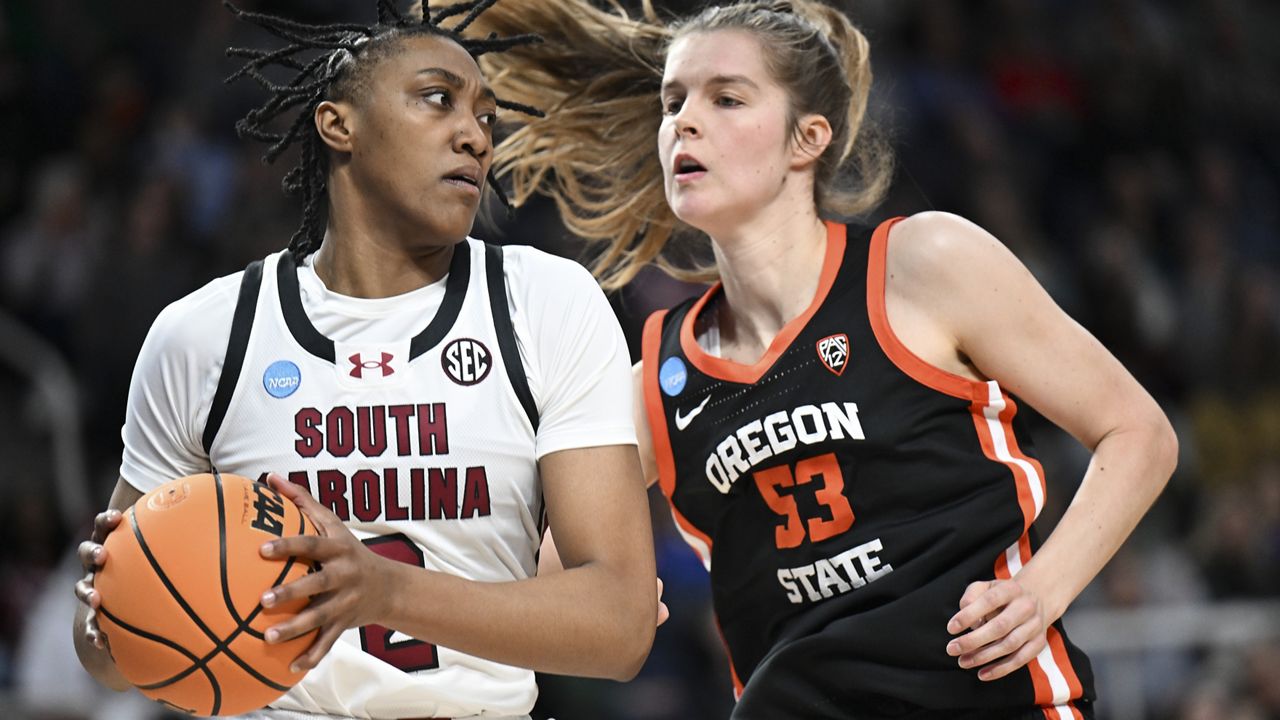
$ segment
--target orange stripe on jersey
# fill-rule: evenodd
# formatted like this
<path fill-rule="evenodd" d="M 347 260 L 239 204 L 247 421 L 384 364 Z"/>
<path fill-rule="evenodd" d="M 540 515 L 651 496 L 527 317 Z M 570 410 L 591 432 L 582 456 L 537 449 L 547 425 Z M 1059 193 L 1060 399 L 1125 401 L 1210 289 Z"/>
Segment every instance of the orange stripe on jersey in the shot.
<path fill-rule="evenodd" d="M 642 374 L 646 416 L 651 432 L 656 463 L 659 471 L 659 483 L 665 495 L 670 498 L 674 491 L 675 477 L 675 464 L 662 402 L 659 381 L 660 350 L 662 323 L 668 311 L 660 310 L 651 314 L 644 325 L 642 337 Z"/>
<path fill-rule="evenodd" d="M 1083 694 L 1083 687 L 1073 667 L 1062 635 L 1055 627 L 1051 626 L 1047 629 L 1047 637 L 1053 656 L 1067 683 L 1069 691 L 1068 699 L 1079 699 Z"/>
<path fill-rule="evenodd" d="M 948 372 L 927 362 L 906 347 L 891 328 L 887 315 L 886 300 L 886 280 L 888 241 L 892 227 L 904 218 L 897 217 L 885 221 L 879 225 L 873 233 L 870 246 L 867 275 L 867 308 L 871 327 L 878 343 L 885 354 L 899 370 L 919 383 L 944 394 L 963 399 L 977 401 L 985 398 L 985 389 L 982 383 Z"/>
<path fill-rule="evenodd" d="M 1004 394 L 1006 409 L 1000 413 L 1000 421 L 1005 433 L 1005 438 L 1010 455 L 1029 464 L 1033 468 L 1035 479 L 1039 486 L 1039 497 L 1044 498 L 1047 491 L 1044 471 L 1040 462 L 1036 459 L 1023 453 L 1020 449 L 1012 425 L 1012 420 L 1018 410 L 1016 404 L 1011 396 Z M 1030 522 L 1026 527 L 1030 528 Z"/>
<path fill-rule="evenodd" d="M 1026 666 L 1031 676 L 1034 690 L 1034 702 L 1038 704 L 1053 703 L 1053 692 L 1051 683 L 1045 670 L 1034 659 Z"/>
<path fill-rule="evenodd" d="M 838 273 L 845 252 L 847 227 L 843 224 L 827 222 L 827 244 L 817 289 L 807 309 L 800 315 L 788 321 L 771 343 L 763 356 L 753 364 L 748 365 L 708 354 L 698 345 L 694 331 L 695 324 L 710 299 L 723 288 L 719 283 L 710 288 L 693 306 L 686 315 L 680 331 L 680 340 L 683 351 L 689 361 L 703 373 L 721 380 L 745 384 L 757 383 L 792 343 L 826 299 Z"/>
<path fill-rule="evenodd" d="M 971 412 L 982 450 L 988 459 L 1006 465 L 1013 475 L 1018 500 L 1024 519 L 1023 527 L 1024 531 L 1030 528 L 1038 514 L 1031 479 L 1025 469 L 1017 460 L 1026 460 L 1025 456 L 1019 457 L 1012 453 L 1017 443 L 1009 443 L 1013 435 L 1011 421 L 1016 408 L 1002 392 L 998 397 L 1005 402 L 1005 408 L 993 419 L 990 394 L 980 399 L 975 398 L 970 407 Z M 1004 458 L 997 445 L 996 432 L 1001 434 L 999 440 L 1007 454 Z M 990 393 L 991 389 L 984 385 L 983 389 Z"/>
<path fill-rule="evenodd" d="M 674 457 L 662 402 L 659 381 L 660 349 L 662 322 L 667 311 L 662 309 L 650 315 L 645 324 L 642 337 L 642 367 L 645 413 L 651 432 L 655 458 L 659 473 L 659 485 L 667 501 L 674 520 L 683 537 L 699 557 L 705 568 L 710 569 L 712 540 L 706 534 L 699 530 L 678 511 L 671 500 L 674 492 L 676 479 Z"/>
<path fill-rule="evenodd" d="M 984 454 L 989 460 L 1003 464 L 1010 468 L 1024 520 L 1024 531 L 1013 546 L 998 555 L 995 561 L 993 570 L 995 578 L 1004 580 L 1011 579 L 1031 557 L 1028 530 L 1037 513 L 1028 475 L 1009 455 L 1008 439 L 1011 435 L 1011 406 L 1008 402 L 997 414 L 991 402 L 992 396 L 1002 402 L 1007 399 L 990 386 L 982 385 L 986 393 L 980 398 L 975 396 L 970 408 L 978 440 Z M 1027 668 L 1033 684 L 1034 699 L 1037 704 L 1053 703 L 1055 699 L 1053 685 L 1049 676 L 1050 669 L 1043 667 L 1038 658 L 1028 663 Z"/>

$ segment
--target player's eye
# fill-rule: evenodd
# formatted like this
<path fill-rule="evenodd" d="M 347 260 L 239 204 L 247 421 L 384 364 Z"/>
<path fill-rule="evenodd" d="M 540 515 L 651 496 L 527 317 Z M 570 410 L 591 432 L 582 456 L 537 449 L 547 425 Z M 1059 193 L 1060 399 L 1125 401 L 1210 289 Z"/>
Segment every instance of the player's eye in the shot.
<path fill-rule="evenodd" d="M 679 112 L 683 104 L 684 99 L 680 97 L 671 97 L 663 99 L 662 104 L 664 113 L 668 115 L 673 115 Z"/>
<path fill-rule="evenodd" d="M 448 107 L 452 107 L 452 99 L 450 94 L 447 90 L 434 89 L 428 91 L 423 94 L 423 99 L 432 104 Z"/>

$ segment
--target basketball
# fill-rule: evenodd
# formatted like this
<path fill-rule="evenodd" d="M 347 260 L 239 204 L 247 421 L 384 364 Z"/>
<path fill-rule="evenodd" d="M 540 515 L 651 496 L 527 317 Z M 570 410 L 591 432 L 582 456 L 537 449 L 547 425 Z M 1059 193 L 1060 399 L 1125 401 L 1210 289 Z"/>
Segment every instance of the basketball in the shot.
<path fill-rule="evenodd" d="M 203 474 L 172 480 L 142 496 L 105 540 L 108 560 L 94 581 L 102 599 L 97 622 L 108 638 L 110 651 L 121 674 L 148 697 L 186 713 L 202 715 L 233 715 L 264 707 L 299 681 L 304 673 L 290 673 L 288 665 L 310 645 L 316 632 L 276 645 L 267 645 L 263 632 L 299 612 L 306 600 L 263 608 L 258 600 L 266 589 L 304 576 L 311 568 L 301 558 L 263 559 L 258 548 L 270 539 L 317 532 L 295 505 L 266 485 L 230 474 Z"/>

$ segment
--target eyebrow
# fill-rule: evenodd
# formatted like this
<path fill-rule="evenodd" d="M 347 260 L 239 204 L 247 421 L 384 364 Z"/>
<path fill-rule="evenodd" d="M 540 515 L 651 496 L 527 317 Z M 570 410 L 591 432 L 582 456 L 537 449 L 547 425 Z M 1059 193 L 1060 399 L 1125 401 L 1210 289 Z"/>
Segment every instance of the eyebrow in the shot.
<path fill-rule="evenodd" d="M 446 69 L 437 67 L 419 69 L 416 75 L 429 75 L 437 77 L 456 88 L 460 89 L 466 87 L 468 83 L 459 75 Z M 494 91 L 486 85 L 481 85 L 480 89 L 480 93 L 483 98 L 496 102 L 496 95 Z"/>
<path fill-rule="evenodd" d="M 760 87 L 755 82 L 745 75 L 722 75 L 715 75 L 706 82 L 707 86 L 721 86 L 739 84 L 748 86 L 757 89 Z M 661 90 L 664 93 L 670 90 L 681 90 L 685 89 L 684 84 L 674 80 L 663 83 Z"/>

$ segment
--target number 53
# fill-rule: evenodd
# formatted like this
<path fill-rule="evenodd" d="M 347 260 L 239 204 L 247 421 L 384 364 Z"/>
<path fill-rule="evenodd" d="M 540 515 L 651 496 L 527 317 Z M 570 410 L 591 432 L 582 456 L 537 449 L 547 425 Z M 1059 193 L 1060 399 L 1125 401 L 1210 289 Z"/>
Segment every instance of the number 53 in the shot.
<path fill-rule="evenodd" d="M 843 493 L 844 479 L 835 454 L 830 453 L 803 460 L 795 464 L 794 472 L 788 464 L 755 472 L 753 475 L 762 497 L 771 510 L 783 517 L 783 521 L 775 530 L 777 549 L 788 549 L 800 546 L 807 536 L 814 543 L 840 535 L 849 529 L 855 520 L 852 508 Z M 798 506 L 792 493 L 782 494 L 781 489 L 808 484 L 817 480 L 823 484 L 816 490 L 815 497 L 831 514 L 831 519 L 812 517 L 806 521 L 800 517 Z"/>

